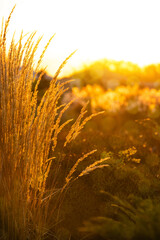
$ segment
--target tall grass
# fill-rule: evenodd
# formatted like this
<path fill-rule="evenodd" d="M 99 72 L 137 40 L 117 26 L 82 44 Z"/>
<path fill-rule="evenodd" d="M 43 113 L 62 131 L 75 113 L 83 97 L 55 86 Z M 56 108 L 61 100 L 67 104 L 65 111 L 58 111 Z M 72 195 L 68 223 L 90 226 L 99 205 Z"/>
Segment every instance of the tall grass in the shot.
<path fill-rule="evenodd" d="M 60 71 L 72 54 L 60 66 L 52 80 L 48 89 L 43 96 L 39 105 L 37 103 L 38 85 L 41 79 L 42 75 L 38 77 L 37 73 L 40 68 L 43 56 L 52 38 L 50 39 L 41 55 L 37 64 L 35 66 L 34 56 L 41 40 L 41 37 L 35 43 L 34 39 L 35 33 L 31 33 L 28 37 L 22 33 L 18 42 L 16 43 L 13 36 L 8 52 L 6 46 L 6 36 L 10 19 L 14 9 L 13 7 L 8 19 L 2 26 L 0 37 L 0 222 L 1 229 L 0 236 L 4 239 L 42 239 L 47 236 L 50 226 L 48 221 L 52 218 L 49 215 L 50 211 L 49 207 L 49 203 L 52 197 L 57 191 L 56 186 L 52 186 L 52 192 L 48 192 L 46 186 L 46 181 L 51 168 L 52 160 L 57 161 L 54 157 L 48 159 L 51 149 L 53 157 L 58 140 L 58 136 L 61 131 L 71 120 L 61 123 L 61 118 L 72 102 L 65 105 L 59 105 L 59 101 L 62 95 L 66 91 L 64 83 L 58 82 L 57 78 Z M 80 114 L 68 133 L 64 146 L 76 138 L 87 121 L 97 114 L 95 114 L 83 120 L 86 109 L 86 104 L 82 109 Z M 63 187 L 58 191 L 61 195 L 73 179 L 73 174 L 76 170 L 78 164 L 89 155 L 95 151 L 92 151 L 78 160 L 67 175 Z M 77 176 L 75 179 L 98 167 L 104 160 L 96 163 Z M 62 197 L 58 197 L 52 210 L 57 208 Z M 33 73 L 33 68 L 35 71 L 35 76 Z M 55 170 L 53 173 L 58 174 Z M 23 41 L 27 37 L 26 42 Z"/>

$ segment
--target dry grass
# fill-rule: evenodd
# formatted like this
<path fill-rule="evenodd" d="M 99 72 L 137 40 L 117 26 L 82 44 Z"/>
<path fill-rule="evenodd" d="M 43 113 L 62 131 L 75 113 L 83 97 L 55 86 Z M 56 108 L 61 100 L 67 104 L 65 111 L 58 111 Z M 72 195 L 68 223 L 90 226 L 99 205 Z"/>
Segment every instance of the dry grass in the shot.
<path fill-rule="evenodd" d="M 1 239 L 42 239 L 47 236 L 48 231 L 51 226 L 49 222 L 49 201 L 57 191 L 54 185 L 51 193 L 47 193 L 46 182 L 50 169 L 53 158 L 47 159 L 52 146 L 53 156 L 57 144 L 59 132 L 72 120 L 69 120 L 62 124 L 61 120 L 63 113 L 67 110 L 71 103 L 64 105 L 58 106 L 59 99 L 66 90 L 65 83 L 57 83 L 57 77 L 63 66 L 72 54 L 65 60 L 57 71 L 50 84 L 49 88 L 45 93 L 38 107 L 37 102 L 38 85 L 42 75 L 37 79 L 37 75 L 33 76 L 33 69 L 38 73 L 42 59 L 49 44 L 52 38 L 48 42 L 36 66 L 35 67 L 34 57 L 41 39 L 40 37 L 36 43 L 34 41 L 35 32 L 30 34 L 24 44 L 22 43 L 26 37 L 22 33 L 18 42 L 16 44 L 13 36 L 8 52 L 6 49 L 6 36 L 10 20 L 14 7 L 8 19 L 2 26 L 0 38 L 0 182 L 0 200 L 1 234 Z M 64 146 L 69 142 L 75 139 L 87 121 L 91 119 L 94 115 L 87 118 L 81 121 L 86 111 L 84 107 L 68 134 Z M 64 190 L 72 180 L 71 176 L 76 169 L 77 164 L 93 152 L 82 157 L 73 167 L 67 177 L 63 187 L 58 194 L 62 194 Z M 91 171 L 91 168 L 87 168 L 80 176 Z M 36 85 L 33 91 L 33 84 L 36 80 Z M 58 201 L 55 201 L 55 210 L 57 205 Z M 92 168 L 94 171 L 95 165 Z"/>

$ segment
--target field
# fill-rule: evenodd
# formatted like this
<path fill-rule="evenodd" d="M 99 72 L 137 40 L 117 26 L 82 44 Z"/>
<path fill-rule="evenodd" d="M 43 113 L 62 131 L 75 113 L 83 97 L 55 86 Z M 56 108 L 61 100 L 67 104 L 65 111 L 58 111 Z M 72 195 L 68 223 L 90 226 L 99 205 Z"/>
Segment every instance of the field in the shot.
<path fill-rule="evenodd" d="M 12 240 L 35 239 L 77 240 L 81 239 L 90 240 L 155 240 L 160 238 L 160 151 L 159 147 L 160 139 L 160 64 L 147 66 L 143 68 L 131 63 L 111 61 L 105 59 L 83 67 L 65 78 L 58 78 L 59 73 L 72 55 L 72 54 L 63 62 L 53 77 L 49 77 L 41 65 L 43 57 L 52 38 L 48 42 L 36 66 L 34 61 L 34 57 L 40 41 L 34 42 L 35 32 L 26 37 L 22 33 L 17 44 L 13 37 L 8 52 L 6 46 L 6 35 L 12 13 L 2 27 L 0 38 L 0 182 L 0 239 Z"/>

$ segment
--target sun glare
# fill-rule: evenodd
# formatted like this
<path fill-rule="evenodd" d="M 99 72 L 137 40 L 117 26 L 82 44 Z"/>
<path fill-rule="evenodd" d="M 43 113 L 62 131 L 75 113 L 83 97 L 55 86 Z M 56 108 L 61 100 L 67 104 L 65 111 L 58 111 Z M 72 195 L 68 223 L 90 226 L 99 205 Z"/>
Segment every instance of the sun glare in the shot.
<path fill-rule="evenodd" d="M 47 69 L 50 74 L 54 74 L 55 70 L 64 59 L 72 52 L 78 48 L 77 52 L 72 58 L 62 72 L 67 74 L 67 72 L 83 63 L 103 58 L 129 61 L 139 64 L 141 66 L 148 64 L 160 62 L 160 52 L 159 45 L 160 39 L 159 28 L 160 16 L 158 11 L 159 7 L 159 0 L 140 1 L 114 0 L 113 1 L 107 0 L 83 0 L 79 1 L 69 0 L 55 0 L 57 1 L 48 0 L 44 1 L 40 0 L 16 0 L 12 1 L 6 0 L 0 0 L 1 5 L 0 16 L 7 16 L 10 10 L 16 2 L 17 6 L 10 27 L 18 33 L 23 29 L 25 32 L 38 31 L 38 35 L 44 35 L 42 46 L 39 50 L 40 53 L 44 45 L 53 33 L 57 33 L 47 52 L 43 63 L 49 67 Z"/>

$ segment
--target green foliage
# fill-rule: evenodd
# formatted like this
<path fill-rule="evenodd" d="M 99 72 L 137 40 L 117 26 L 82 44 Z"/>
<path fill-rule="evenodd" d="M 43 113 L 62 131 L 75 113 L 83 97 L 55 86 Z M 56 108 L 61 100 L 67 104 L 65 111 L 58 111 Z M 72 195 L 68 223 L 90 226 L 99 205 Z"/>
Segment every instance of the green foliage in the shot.
<path fill-rule="evenodd" d="M 159 229 L 160 221 L 160 202 L 149 199 L 142 200 L 141 198 L 137 198 L 132 196 L 129 201 L 121 200 L 116 197 L 112 197 L 114 202 L 111 206 L 113 211 L 114 217 L 111 218 L 107 217 L 99 217 L 92 219 L 84 224 L 84 226 L 79 230 L 86 232 L 91 233 L 102 239 L 106 240 L 110 239 L 115 240 L 119 239 L 122 240 L 155 240 L 160 239 L 160 227 Z"/>

